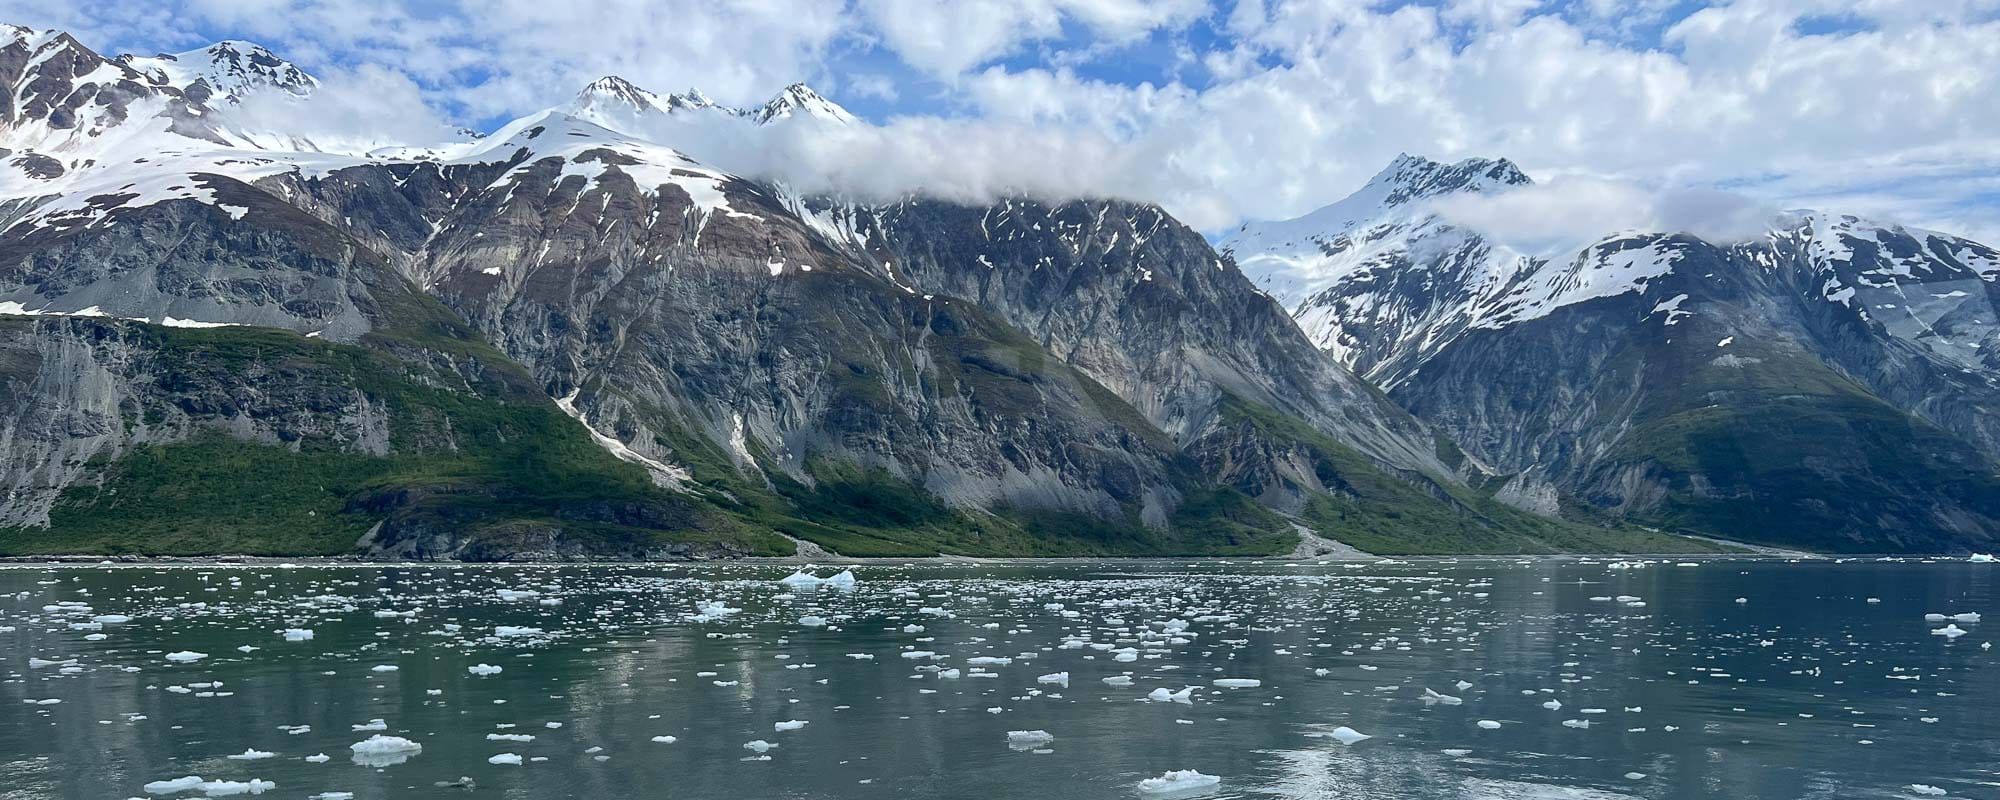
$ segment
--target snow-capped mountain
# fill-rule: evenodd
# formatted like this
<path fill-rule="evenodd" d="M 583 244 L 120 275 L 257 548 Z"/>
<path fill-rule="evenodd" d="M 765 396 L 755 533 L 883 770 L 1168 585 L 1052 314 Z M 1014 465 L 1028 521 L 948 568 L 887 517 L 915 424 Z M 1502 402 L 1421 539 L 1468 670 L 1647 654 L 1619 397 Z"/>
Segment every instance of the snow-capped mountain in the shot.
<path fill-rule="evenodd" d="M 1447 166 L 1404 156 L 1354 196 L 1294 221 L 1246 226 L 1221 242 L 1255 283 L 1283 300 L 1314 343 L 1386 389 L 1408 409 L 1450 431 L 1469 452 L 1493 465 L 1617 513 L 1672 524 L 1737 525 L 1731 535 L 1754 537 L 1800 525 L 1819 526 L 1827 546 L 1846 547 L 1886 524 L 1914 542 L 1942 531 L 1992 530 L 2000 503 L 1977 493 L 1939 500 L 1936 483 L 1991 484 L 2000 446 L 2000 259 L 1993 248 L 1946 234 L 1813 211 L 1777 214 L 1765 235 L 1749 242 L 1711 242 L 1676 232 L 1613 231 L 1572 251 L 1521 253 L 1451 219 L 1437 200 L 1456 193 L 1505 191 L 1529 182 L 1510 163 L 1475 159 Z M 1741 472 L 1743 462 L 1774 451 L 1817 460 L 1819 480 L 1837 480 L 1850 505 L 1819 506 L 1830 485 Z M 1767 412 L 1820 418 L 1820 432 L 1762 423 Z M 1920 449 L 1940 460 L 1912 465 L 1893 454 Z M 1787 509 L 1774 520 L 1745 511 L 1757 505 Z"/>
<path fill-rule="evenodd" d="M 410 467 L 360 487 L 319 474 L 281 487 L 307 493 L 276 504 L 339 518 L 338 535 L 374 554 L 419 557 L 659 557 L 783 550 L 771 528 L 855 553 L 1287 552 L 1300 540 L 1293 520 L 1389 550 L 1554 551 L 1592 534 L 1500 505 L 1466 480 L 1480 468 L 1320 351 L 1199 236 L 1155 206 L 1099 200 L 969 207 L 917 197 L 883 207 L 803 196 L 699 163 L 657 136 L 654 118 L 702 114 L 743 127 L 866 124 L 801 85 L 754 109 L 722 109 L 696 92 L 665 96 L 607 77 L 565 105 L 523 116 L 487 137 L 444 142 L 328 143 L 283 127 L 283 113 L 252 131 L 237 112 L 266 100 L 306 102 L 317 83 L 275 55 L 235 42 L 172 57 L 105 59 L 61 33 L 9 28 L 0 73 L 12 96 L 0 132 L 0 444 L 0 534 L 30 536 L 53 520 L 119 513 L 78 497 L 134 496 L 118 467 L 134 454 L 277 445 L 295 469 L 351 470 L 355 457 Z M 1465 531 L 1447 545 L 1407 540 L 1415 518 Z"/>
<path fill-rule="evenodd" d="M 635 135 L 650 135 L 662 119 L 676 119 L 686 122 L 712 122 L 738 120 L 757 125 L 766 125 L 798 117 L 816 124 L 852 125 L 860 122 L 850 112 L 801 83 L 789 85 L 762 106 L 734 108 L 717 104 L 696 87 L 677 94 L 662 95 L 643 88 L 617 76 L 607 76 L 590 83 L 561 111 L 611 129 Z"/>
<path fill-rule="evenodd" d="M 261 45 L 244 41 L 228 40 L 186 52 L 146 57 L 128 54 L 117 57 L 115 62 L 137 72 L 155 85 L 170 86 L 203 102 L 237 102 L 250 93 L 270 89 L 298 96 L 308 95 L 319 86 L 316 79 Z"/>

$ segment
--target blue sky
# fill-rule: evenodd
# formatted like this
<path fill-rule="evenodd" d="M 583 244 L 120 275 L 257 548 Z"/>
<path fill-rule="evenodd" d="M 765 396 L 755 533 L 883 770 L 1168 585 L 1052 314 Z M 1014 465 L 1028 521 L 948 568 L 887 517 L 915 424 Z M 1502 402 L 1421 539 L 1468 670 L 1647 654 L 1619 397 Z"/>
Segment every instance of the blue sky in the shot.
<path fill-rule="evenodd" d="M 1290 217 L 1341 198 L 1402 151 L 1438 158 L 1511 157 L 1538 179 L 1617 181 L 1652 190 L 1722 187 L 1776 207 L 1817 206 L 2000 239 L 2000 0 L 746 0 L 426 0 L 412 4 L 380 0 L 0 0 L 0 20 L 68 30 L 105 53 L 185 50 L 227 37 L 259 41 L 376 106 L 387 122 L 425 118 L 489 130 L 519 114 L 561 103 L 592 78 L 614 73 L 661 92 L 697 86 L 724 103 L 755 104 L 792 81 L 806 81 L 872 123 L 871 137 L 852 152 L 822 146 L 815 157 L 879 159 L 887 188 L 967 195 L 995 191 L 1112 194 L 1159 202 L 1201 229 L 1218 232 L 1245 218 Z"/>

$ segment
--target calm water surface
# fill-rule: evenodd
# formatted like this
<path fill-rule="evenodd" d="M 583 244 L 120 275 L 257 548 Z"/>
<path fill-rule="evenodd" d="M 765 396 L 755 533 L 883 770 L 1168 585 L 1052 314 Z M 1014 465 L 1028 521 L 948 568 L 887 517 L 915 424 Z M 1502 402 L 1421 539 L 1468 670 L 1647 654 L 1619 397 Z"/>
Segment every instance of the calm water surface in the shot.
<path fill-rule="evenodd" d="M 1454 560 L 1357 564 L 1118 562 L 1012 565 L 855 566 L 853 588 L 782 586 L 790 566 L 468 567 L 455 566 L 15 567 L 0 572 L 0 798 L 204 797 L 155 783 L 196 775 L 217 792 L 259 788 L 263 797 L 632 798 L 1136 798 L 1140 780 L 1183 768 L 1221 777 L 1216 798 L 1733 798 L 2000 797 L 2000 655 L 1989 648 L 1999 565 L 1904 562 Z M 350 747 L 375 735 L 409 739 L 421 752 L 369 757 Z M 1955 622 L 1965 636 L 1936 635 L 1927 614 L 1985 614 L 1992 623 Z M 1186 702 L 1149 702 L 1151 692 L 1189 688 Z M 1045 731 L 1052 740 L 1011 744 L 1009 731 Z M 1373 737 L 1347 744 L 1329 734 L 1341 725 Z"/>

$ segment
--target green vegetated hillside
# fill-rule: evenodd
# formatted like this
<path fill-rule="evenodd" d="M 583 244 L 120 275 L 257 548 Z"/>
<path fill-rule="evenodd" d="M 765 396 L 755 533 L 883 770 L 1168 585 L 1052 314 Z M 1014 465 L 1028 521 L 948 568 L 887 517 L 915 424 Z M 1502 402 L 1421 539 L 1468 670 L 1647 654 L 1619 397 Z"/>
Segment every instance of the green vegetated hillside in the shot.
<path fill-rule="evenodd" d="M 706 438 L 675 430 L 661 435 L 694 479 L 682 492 L 657 487 L 641 467 L 617 459 L 537 389 L 517 366 L 465 331 L 448 313 L 413 298 L 404 323 L 352 346 L 249 327 L 191 329 L 95 320 L 0 319 L 13 329 L 54 325 L 122 339 L 147 366 L 121 421 L 130 440 L 95 454 L 50 511 L 49 528 L 0 529 L 0 555 L 376 555 L 415 558 L 693 558 L 790 554 L 793 536 L 847 556 L 1243 556 L 1288 553 L 1298 542 L 1292 521 L 1227 486 L 1192 489 L 1163 525 L 1142 523 L 1137 507 L 1117 518 L 1041 510 L 968 511 L 949 507 L 922 488 L 883 470 L 829 460 L 805 465 L 809 484 L 777 471 L 749 474 Z M 1241 403 L 1230 406 L 1242 421 L 1308 446 L 1342 489 L 1317 501 L 1296 519 L 1328 536 L 1379 553 L 1681 552 L 1708 549 L 1692 540 L 1546 520 L 1506 507 L 1472 490 L 1390 475 L 1293 419 Z M 379 412 L 385 427 L 372 450 L 336 433 L 335 421 L 362 406 Z M 1098 404 L 1126 424 L 1144 424 L 1137 412 L 1091 382 Z M 1011 370 L 1051 369 L 1031 342 Z M 966 381 L 995 380 L 992 366 L 965 359 Z M 259 416 L 275 420 L 268 430 L 242 435 Z M 4 376 L 18 390 L 34 378 L 18 372 Z"/>

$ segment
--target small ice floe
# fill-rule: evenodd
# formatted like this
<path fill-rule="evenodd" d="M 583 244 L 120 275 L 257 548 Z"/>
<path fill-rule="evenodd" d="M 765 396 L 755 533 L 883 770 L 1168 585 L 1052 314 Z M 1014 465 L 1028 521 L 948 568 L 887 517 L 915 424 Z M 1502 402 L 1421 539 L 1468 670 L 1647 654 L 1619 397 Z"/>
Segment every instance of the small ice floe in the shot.
<path fill-rule="evenodd" d="M 808 725 L 809 721 L 799 720 L 790 720 L 774 723 L 774 729 L 777 732 L 784 732 L 800 730 Z"/>
<path fill-rule="evenodd" d="M 282 638 L 288 642 L 300 642 L 313 640 L 315 636 L 315 632 L 311 629 L 285 629 L 282 633 Z"/>
<path fill-rule="evenodd" d="M 197 789 L 204 781 L 200 776 L 185 776 L 181 778 L 148 782 L 141 787 L 148 794 L 173 794 Z"/>
<path fill-rule="evenodd" d="M 1911 784 L 1906 787 L 1913 795 L 1928 796 L 1943 796 L 1949 794 L 1946 790 L 1935 786 L 1923 784 Z"/>
<path fill-rule="evenodd" d="M 799 618 L 798 624 L 805 627 L 825 627 L 829 622 L 823 617 L 815 615 L 806 615 Z"/>
<path fill-rule="evenodd" d="M 322 753 L 317 753 L 313 755 L 305 757 L 303 760 L 309 763 L 320 764 L 330 762 L 332 757 Z"/>
<path fill-rule="evenodd" d="M 761 754 L 779 746 L 777 745 L 760 739 L 747 742 L 743 745 L 743 749 L 749 750 L 753 752 Z"/>
<path fill-rule="evenodd" d="M 513 626 L 496 626 L 494 630 L 494 636 L 501 638 L 509 638 L 538 636 L 544 633 L 542 629 L 533 627 Z"/>
<path fill-rule="evenodd" d="M 1428 704 L 1461 705 L 1464 701 L 1459 697 L 1438 693 L 1426 687 L 1423 701 Z"/>
<path fill-rule="evenodd" d="M 170 662 L 181 663 L 191 663 L 208 657 L 209 654 L 191 651 L 178 651 L 166 655 L 165 659 Z"/>
<path fill-rule="evenodd" d="M 1350 745 L 1374 737 L 1362 733 L 1348 726 L 1339 726 L 1328 735 L 1345 745 Z"/>
<path fill-rule="evenodd" d="M 1943 628 L 1931 630 L 1930 634 L 1947 637 L 1949 639 L 1955 639 L 1968 633 L 1954 624 L 1948 624 Z"/>
<path fill-rule="evenodd" d="M 778 581 L 781 585 L 794 589 L 816 589 L 823 583 L 822 579 L 804 571 L 795 571 L 794 573 Z"/>
<path fill-rule="evenodd" d="M 1552 699 L 1540 704 L 1545 709 L 1553 711 L 1560 710 L 1563 706 L 1559 700 Z"/>
<path fill-rule="evenodd" d="M 385 720 L 381 718 L 376 718 L 364 723 L 351 725 L 351 730 L 356 732 L 379 731 L 387 730 L 387 724 Z"/>
<path fill-rule="evenodd" d="M 368 739 L 350 745 L 353 761 L 360 765 L 374 767 L 390 766 L 402 763 L 421 752 L 422 745 L 406 738 L 395 736 L 376 734 Z"/>
<path fill-rule="evenodd" d="M 535 736 L 527 734 L 505 733 L 490 733 L 485 736 L 488 741 L 506 741 L 516 743 L 526 743 L 534 741 Z"/>
<path fill-rule="evenodd" d="M 1069 672 L 1059 672 L 1039 676 L 1037 679 L 1038 684 L 1057 685 L 1067 689 L 1070 681 Z"/>
<path fill-rule="evenodd" d="M 177 779 L 150 782 L 141 786 L 148 794 L 176 794 L 189 791 L 198 791 L 208 796 L 230 796 L 246 794 L 256 795 L 277 788 L 274 782 L 257 779 L 246 781 L 209 781 L 197 776 L 187 776 Z"/>
<path fill-rule="evenodd" d="M 309 796 L 308 800 L 354 800 L 355 795 L 351 792 L 338 791 L 320 792 L 319 793 Z"/>
<path fill-rule="evenodd" d="M 1170 702 L 1184 704 L 1191 704 L 1191 694 L 1194 687 L 1186 687 L 1175 693 L 1163 687 L 1154 689 L 1146 698 L 1153 702 Z"/>
<path fill-rule="evenodd" d="M 275 753 L 268 751 L 260 751 L 253 748 L 248 748 L 243 753 L 230 755 L 225 757 L 230 760 L 259 760 L 273 757 Z"/>
<path fill-rule="evenodd" d="M 1973 563 L 1996 563 L 1996 557 L 1989 553 L 1974 553 L 1969 556 L 1968 562 Z"/>
<path fill-rule="evenodd" d="M 378 665 L 371 667 L 371 672 L 382 673 L 397 672 L 400 668 L 395 665 Z"/>
<path fill-rule="evenodd" d="M 517 766 L 523 764 L 523 759 L 521 755 L 510 753 L 503 753 L 490 756 L 487 763 L 497 765 L 513 765 Z"/>
<path fill-rule="evenodd" d="M 1642 780 L 1648 776 L 1644 773 L 1635 771 L 1624 773 L 1624 778 L 1635 781 Z"/>
<path fill-rule="evenodd" d="M 1110 676 L 1102 678 L 1101 682 L 1109 686 L 1119 687 L 1132 685 L 1134 681 L 1130 676 L 1118 675 L 1120 676 Z"/>
<path fill-rule="evenodd" d="M 1480 720 L 1476 722 L 1477 727 L 1487 730 L 1495 730 L 1503 727 L 1500 722 L 1492 720 Z"/>
<path fill-rule="evenodd" d="M 670 744 L 676 743 L 678 741 L 677 737 L 669 735 L 660 735 L 658 736 L 651 737 L 651 741 L 655 743 Z"/>
<path fill-rule="evenodd" d="M 516 601 L 536 599 L 540 597 L 540 591 L 528 590 L 497 589 L 496 594 L 500 600 L 507 601 Z"/>
<path fill-rule="evenodd" d="M 1587 729 L 1591 726 L 1591 722 L 1587 720 L 1577 719 L 1564 720 L 1561 724 L 1566 727 L 1577 729 Z"/>
<path fill-rule="evenodd" d="M 1213 680 L 1212 685 L 1221 688 L 1256 688 L 1261 686 L 1261 680 L 1257 679 L 1233 678 L 1224 678 Z"/>
<path fill-rule="evenodd" d="M 854 589 L 859 581 L 851 570 L 844 570 L 822 581 L 826 586 L 838 589 Z"/>
<path fill-rule="evenodd" d="M 480 663 L 467 668 L 468 673 L 477 676 L 488 676 L 498 674 L 502 672 L 504 668 L 499 666 Z"/>
<path fill-rule="evenodd" d="M 1167 772 L 1158 777 L 1144 779 L 1138 783 L 1137 788 L 1141 794 L 1157 796 L 1187 796 L 1216 788 L 1220 783 L 1220 777 L 1203 774 L 1195 770 L 1176 770 Z"/>
<path fill-rule="evenodd" d="M 1043 747 L 1054 741 L 1055 737 L 1046 731 L 1042 730 L 1028 730 L 1024 731 L 1008 731 L 1007 736 L 1007 744 L 1009 748 L 1017 751 L 1030 750 Z"/>

